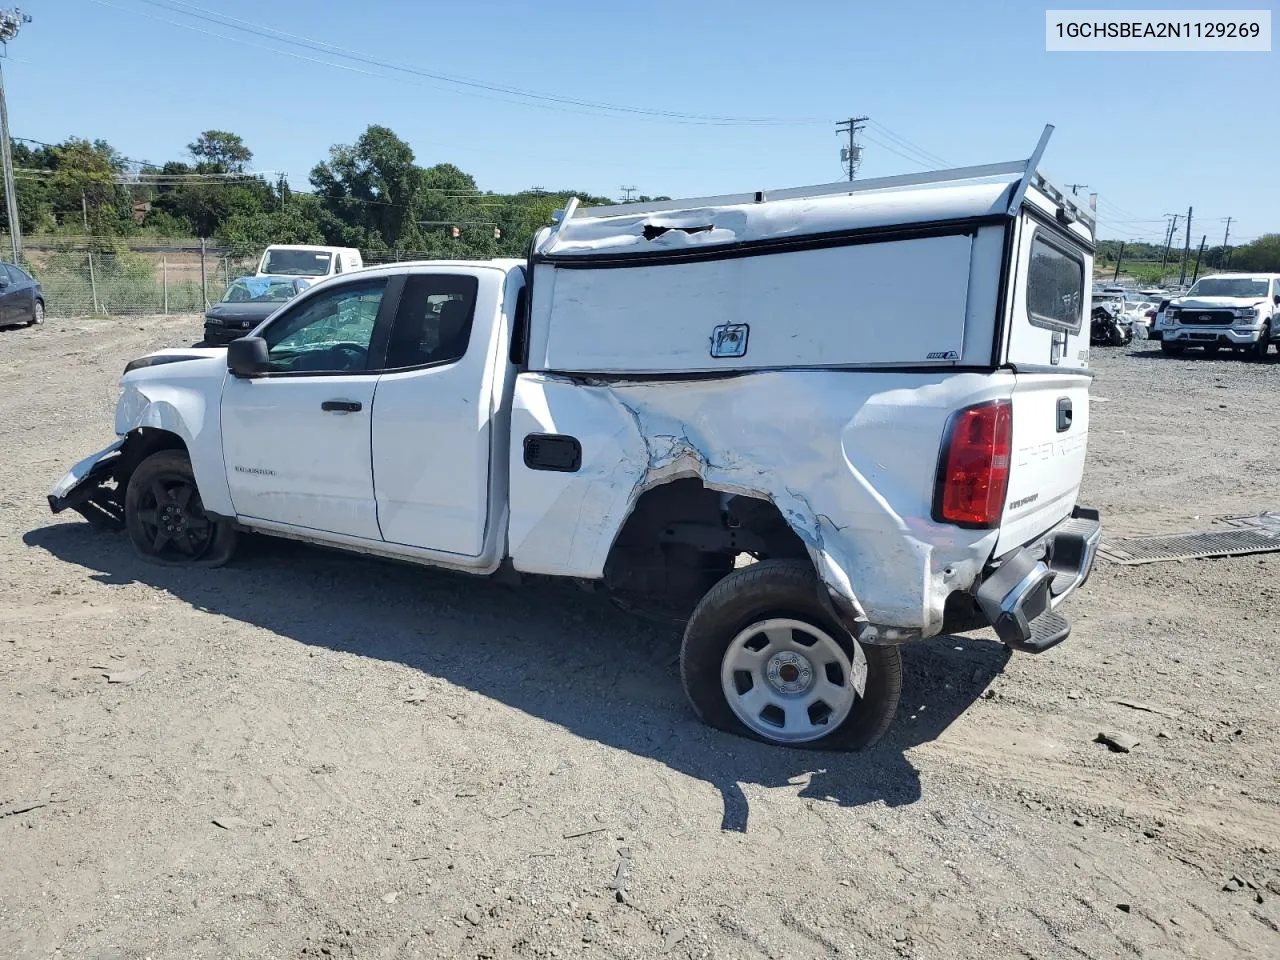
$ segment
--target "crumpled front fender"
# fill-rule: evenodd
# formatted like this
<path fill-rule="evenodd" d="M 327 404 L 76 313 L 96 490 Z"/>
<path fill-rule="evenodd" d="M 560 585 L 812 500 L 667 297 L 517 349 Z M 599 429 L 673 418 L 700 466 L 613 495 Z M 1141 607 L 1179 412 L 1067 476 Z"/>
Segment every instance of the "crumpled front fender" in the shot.
<path fill-rule="evenodd" d="M 222 383 L 225 376 L 225 360 L 209 358 L 139 370 L 125 376 L 115 415 L 115 433 L 123 438 L 141 429 L 165 431 L 178 437 L 186 447 L 204 507 L 209 512 L 226 516 L 234 516 L 223 456 L 219 415 Z"/>

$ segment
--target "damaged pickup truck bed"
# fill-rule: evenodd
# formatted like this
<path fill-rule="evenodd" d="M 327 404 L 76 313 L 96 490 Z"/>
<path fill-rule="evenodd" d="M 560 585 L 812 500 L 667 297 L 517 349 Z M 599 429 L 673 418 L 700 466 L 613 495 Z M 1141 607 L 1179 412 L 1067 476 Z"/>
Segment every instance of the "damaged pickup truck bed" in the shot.
<path fill-rule="evenodd" d="M 1059 603 L 1087 579 L 1101 532 L 1096 513 L 1076 506 L 1088 432 L 1088 330 L 1093 217 L 1036 171 L 1049 128 L 1029 160 L 913 176 L 730 197 L 581 209 L 574 200 L 521 261 L 405 263 L 351 272 L 315 285 L 229 349 L 160 350 L 126 367 L 112 445 L 74 466 L 49 494 L 50 507 L 124 525 L 136 550 L 155 562 L 215 566 L 230 560 L 239 530 L 260 532 L 484 575 L 504 570 L 593 581 L 632 606 L 660 609 L 685 622 L 681 675 L 693 707 L 709 724 L 776 743 L 851 750 L 873 743 L 890 724 L 901 692 L 900 643 L 989 623 L 1010 647 L 1039 653 L 1069 634 Z M 901 289 L 918 291 L 904 311 Z"/>

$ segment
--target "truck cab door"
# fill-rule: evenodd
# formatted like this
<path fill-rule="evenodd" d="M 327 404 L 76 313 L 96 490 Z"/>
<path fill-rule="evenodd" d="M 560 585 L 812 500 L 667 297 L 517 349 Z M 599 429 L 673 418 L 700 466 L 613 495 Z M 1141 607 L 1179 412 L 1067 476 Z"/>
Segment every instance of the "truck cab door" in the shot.
<path fill-rule="evenodd" d="M 405 282 L 389 337 L 385 371 L 380 378 L 374 400 L 372 444 L 378 523 L 386 542 L 468 557 L 481 556 L 488 526 L 495 421 L 501 425 L 503 388 L 507 359 L 500 343 L 504 329 L 499 322 L 503 286 L 494 270 L 462 267 L 410 273 Z"/>
<path fill-rule="evenodd" d="M 305 530 L 379 541 L 370 450 L 373 403 L 380 365 L 380 331 L 393 311 L 387 277 L 353 280 L 301 298 L 275 317 L 261 334 L 268 344 L 271 369 L 265 376 L 251 378 L 227 377 L 221 401 L 222 442 L 231 498 L 238 517 Z"/>

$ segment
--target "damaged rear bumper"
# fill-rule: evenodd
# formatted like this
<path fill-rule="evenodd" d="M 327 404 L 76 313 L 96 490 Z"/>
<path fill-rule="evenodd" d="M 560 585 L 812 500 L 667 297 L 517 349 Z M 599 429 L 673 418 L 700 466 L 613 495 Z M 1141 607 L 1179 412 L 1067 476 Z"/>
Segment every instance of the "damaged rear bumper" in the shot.
<path fill-rule="evenodd" d="M 125 439 L 119 439 L 107 447 L 79 462 L 69 469 L 50 491 L 47 498 L 51 511 L 56 514 L 70 508 L 80 513 L 92 522 L 120 526 L 123 522 L 123 509 L 117 488 L 111 486 L 115 479 L 115 472 L 121 458 Z"/>
<path fill-rule="evenodd" d="M 1055 610 L 1063 600 L 1087 581 L 1093 566 L 1101 536 L 1101 526 L 1097 510 L 1077 507 L 1070 518 L 1065 519 L 1040 539 L 1002 558 L 998 567 L 982 583 L 977 592 L 978 605 L 1003 642 L 1017 650 L 1040 653 L 1065 640 L 1070 633 L 1070 622 Z"/>

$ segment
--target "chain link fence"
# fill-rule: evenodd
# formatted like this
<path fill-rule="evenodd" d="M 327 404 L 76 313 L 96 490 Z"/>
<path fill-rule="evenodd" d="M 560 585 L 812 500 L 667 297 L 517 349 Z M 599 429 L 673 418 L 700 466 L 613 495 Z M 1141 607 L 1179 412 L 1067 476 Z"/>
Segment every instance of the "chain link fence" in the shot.
<path fill-rule="evenodd" d="M 236 257 L 223 248 L 188 238 L 176 239 L 65 238 L 32 236 L 24 238 L 22 266 L 42 284 L 48 317 L 103 315 L 155 315 L 203 312 L 208 304 L 220 300 L 231 280 L 256 272 L 259 257 Z M 412 261 L 457 259 L 456 250 L 369 251 L 362 256 L 366 267 Z M 0 259 L 10 246 L 7 235 L 0 233 Z"/>
<path fill-rule="evenodd" d="M 132 243 L 91 238 L 73 240 L 33 237 L 25 239 L 21 266 L 42 284 L 47 316 L 54 317 L 167 314 L 202 312 L 208 303 L 219 301 L 231 280 L 255 271 L 257 258 L 238 258 L 223 249 L 189 240 L 167 242 L 150 240 Z M 0 252 L 9 247 L 8 237 L 0 237 Z"/>

